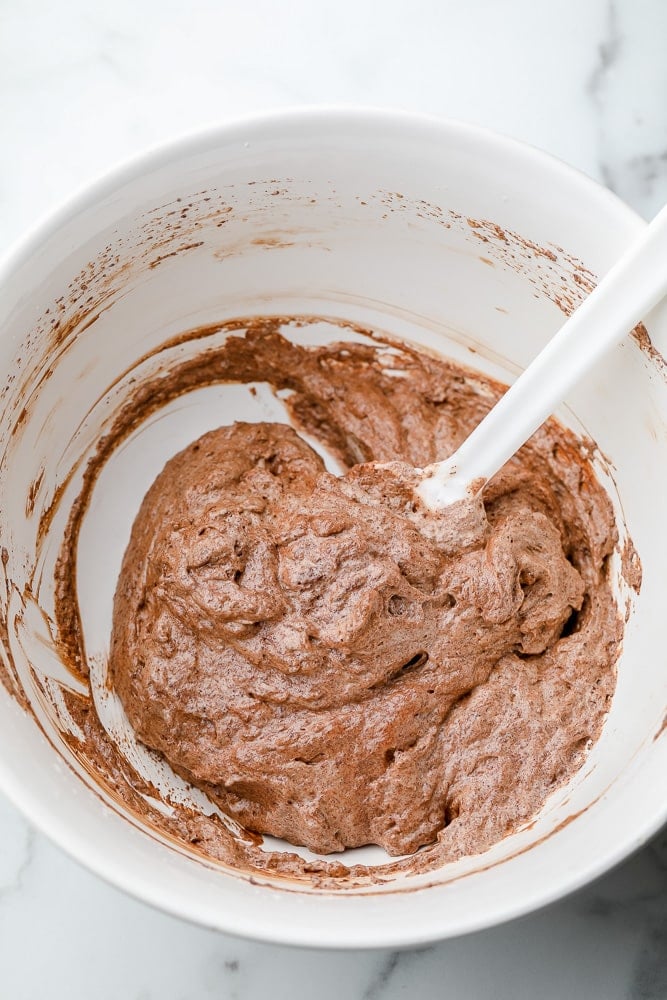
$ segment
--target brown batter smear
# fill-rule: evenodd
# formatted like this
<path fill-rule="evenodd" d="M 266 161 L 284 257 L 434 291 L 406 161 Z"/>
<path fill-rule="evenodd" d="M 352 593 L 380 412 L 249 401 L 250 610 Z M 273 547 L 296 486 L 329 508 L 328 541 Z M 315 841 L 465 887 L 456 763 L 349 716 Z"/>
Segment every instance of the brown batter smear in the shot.
<path fill-rule="evenodd" d="M 141 386 L 92 461 L 70 522 L 58 569 L 58 625 L 72 663 L 84 674 L 74 568 L 78 527 L 99 468 L 122 439 L 157 407 L 195 386 L 219 381 L 264 382 L 291 393 L 286 401 L 295 427 L 319 439 L 350 471 L 341 479 L 326 473 L 318 456 L 286 425 L 237 425 L 212 432 L 173 459 L 149 492 L 136 522 L 116 594 L 111 678 L 140 737 L 244 825 L 326 852 L 376 842 L 395 854 L 419 850 L 405 859 L 370 869 L 262 851 L 254 839 L 236 839 L 219 820 L 182 809 L 167 818 L 140 796 L 146 790 L 107 738 L 89 700 L 68 696 L 69 707 L 86 733 L 85 745 L 72 740 L 72 748 L 113 795 L 170 838 L 241 870 L 276 873 L 328 887 L 357 884 L 436 867 L 461 855 L 479 852 L 533 817 L 549 793 L 576 772 L 590 743 L 599 735 L 613 689 L 622 627 L 608 579 L 607 561 L 617 539 L 611 505 L 575 435 L 550 420 L 484 491 L 484 506 L 455 509 L 437 524 L 406 507 L 410 469 L 449 455 L 503 391 L 499 385 L 406 345 L 341 343 L 312 349 L 295 345 L 278 333 L 284 317 L 229 324 L 249 331 Z M 374 462 L 393 462 L 392 475 L 377 475 Z"/>
<path fill-rule="evenodd" d="M 642 568 L 640 559 L 636 549 L 631 539 L 627 537 L 624 542 L 621 552 L 621 561 L 622 575 L 626 582 L 637 594 L 640 592 L 642 580 Z"/>

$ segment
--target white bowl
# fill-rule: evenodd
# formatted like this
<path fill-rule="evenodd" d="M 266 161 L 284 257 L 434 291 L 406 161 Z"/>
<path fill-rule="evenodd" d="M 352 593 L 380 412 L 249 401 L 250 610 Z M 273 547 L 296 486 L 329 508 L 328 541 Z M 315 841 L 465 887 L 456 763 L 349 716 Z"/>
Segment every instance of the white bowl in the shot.
<path fill-rule="evenodd" d="M 621 534 L 634 538 L 645 574 L 639 597 L 627 588 L 615 563 L 618 594 L 630 611 L 613 704 L 601 738 L 572 782 L 551 797 L 535 822 L 484 853 L 417 877 L 401 877 L 371 891 L 322 892 L 267 879 L 259 884 L 162 843 L 97 789 L 63 739 L 62 684 L 72 684 L 50 633 L 53 562 L 87 456 L 129 389 L 118 375 L 168 338 L 199 324 L 260 313 L 311 314 L 350 319 L 425 344 L 493 375 L 510 379 L 553 334 L 591 276 L 605 272 L 644 223 L 605 189 L 538 151 L 467 125 L 378 111 L 314 110 L 279 114 L 228 125 L 152 152 L 95 184 L 38 228 L 10 254 L 0 269 L 0 362 L 7 373 L 0 422 L 0 531 L 9 581 L 5 603 L 10 650 L 29 713 L 3 687 L 0 693 L 0 786 L 37 827 L 90 869 L 145 901 L 207 926 L 270 941 L 329 947 L 398 946 L 421 943 L 487 926 L 534 909 L 586 883 L 642 844 L 667 819 L 667 736 L 659 738 L 667 703 L 663 624 L 667 551 L 662 504 L 667 445 L 667 385 L 661 356 L 628 338 L 571 397 L 561 417 L 597 442 L 596 462 L 615 499 Z M 132 518 L 147 487 L 167 457 L 204 430 L 248 413 L 230 389 L 194 393 L 117 454 L 99 484 L 81 534 L 77 573 L 88 654 L 102 660 L 108 640 L 111 598 Z M 26 592 L 38 549 L 38 523 L 55 496 L 55 513 L 39 553 L 40 586 Z M 646 323 L 658 352 L 667 344 L 667 313 L 662 308 Z M 182 356 L 198 348 L 191 342 L 175 350 Z"/>

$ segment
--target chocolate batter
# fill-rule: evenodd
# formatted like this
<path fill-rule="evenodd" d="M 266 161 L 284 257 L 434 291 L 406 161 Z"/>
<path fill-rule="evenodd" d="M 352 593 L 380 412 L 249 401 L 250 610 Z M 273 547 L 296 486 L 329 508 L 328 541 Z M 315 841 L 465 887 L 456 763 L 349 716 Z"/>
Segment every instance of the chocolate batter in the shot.
<path fill-rule="evenodd" d="M 170 461 L 148 492 L 134 525 L 115 596 L 110 675 L 139 738 L 248 828 L 326 853 L 375 842 L 395 856 L 429 845 L 430 864 L 483 849 L 533 816 L 553 789 L 569 778 L 600 731 L 614 686 L 621 625 L 607 577 L 607 559 L 617 541 L 611 507 L 573 435 L 550 420 L 486 488 L 483 502 L 458 505 L 437 517 L 414 508 L 410 470 L 450 455 L 499 396 L 501 387 L 438 358 L 401 346 L 344 344 L 302 348 L 268 329 L 229 338 L 216 362 L 231 380 L 266 382 L 291 392 L 287 402 L 294 426 L 320 440 L 349 471 L 341 478 L 327 473 L 318 454 L 287 424 L 234 424 L 203 436 Z"/>

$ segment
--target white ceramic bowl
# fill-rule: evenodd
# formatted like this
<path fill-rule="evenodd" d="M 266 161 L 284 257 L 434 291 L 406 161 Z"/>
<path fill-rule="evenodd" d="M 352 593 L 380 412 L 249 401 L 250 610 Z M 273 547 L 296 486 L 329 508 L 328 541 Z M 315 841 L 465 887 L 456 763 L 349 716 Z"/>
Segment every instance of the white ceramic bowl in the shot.
<path fill-rule="evenodd" d="M 644 223 L 609 192 L 541 152 L 466 125 L 392 113 L 314 110 L 242 121 L 168 145 L 101 180 L 58 212 L 11 253 L 0 269 L 0 363 L 6 374 L 0 418 L 0 530 L 9 584 L 3 603 L 17 683 L 33 709 L 26 714 L 4 688 L 0 692 L 0 786 L 37 827 L 90 869 L 142 899 L 203 925 L 270 941 L 322 946 L 397 946 L 421 943 L 494 924 L 552 901 L 600 874 L 644 842 L 666 819 L 667 736 L 659 737 L 667 702 L 663 625 L 667 544 L 662 508 L 667 457 L 667 387 L 662 358 L 629 339 L 574 393 L 561 416 L 599 444 L 597 463 L 615 498 L 621 533 L 629 531 L 643 560 L 644 584 L 636 599 L 618 579 L 619 597 L 630 609 L 615 698 L 602 737 L 571 784 L 553 795 L 534 824 L 486 852 L 424 876 L 397 880 L 372 892 L 324 893 L 250 881 L 163 845 L 99 793 L 64 741 L 61 684 L 71 684 L 50 633 L 53 560 L 86 457 L 129 389 L 117 376 L 169 337 L 202 323 L 259 313 L 339 316 L 426 344 L 491 374 L 510 379 L 552 335 L 592 274 L 603 274 Z M 109 632 L 111 598 L 130 523 L 146 488 L 168 456 L 206 429 L 256 412 L 229 388 L 194 393 L 120 452 L 100 483 L 82 531 L 77 572 L 88 652 L 103 659 Z M 656 349 L 667 346 L 667 314 L 662 308 L 647 323 Z M 40 549 L 37 524 L 56 496 L 55 515 Z M 39 586 L 25 591 L 39 548 Z M 195 342 L 177 349 L 181 356 L 198 349 Z"/>

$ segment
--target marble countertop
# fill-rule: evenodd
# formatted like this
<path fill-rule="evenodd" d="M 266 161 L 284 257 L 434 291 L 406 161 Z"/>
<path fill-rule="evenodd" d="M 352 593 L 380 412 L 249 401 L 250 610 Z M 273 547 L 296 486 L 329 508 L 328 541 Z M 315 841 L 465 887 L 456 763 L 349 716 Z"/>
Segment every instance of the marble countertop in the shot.
<path fill-rule="evenodd" d="M 667 3 L 663 0 L 508 0 L 418 1 L 409 5 L 396 0 L 294 0 L 279 6 L 269 0 L 194 0 L 186 5 L 172 0 L 3 0 L 0 12 L 0 252 L 53 205 L 104 169 L 153 143 L 198 126 L 253 111 L 296 104 L 347 102 L 401 107 L 472 120 L 545 148 L 607 184 L 647 217 L 667 200 Z M 539 1000 L 662 1000 L 667 997 L 667 830 L 621 867 L 571 898 L 503 927 L 418 950 L 400 952 L 315 952 L 257 945 L 196 928 L 154 911 L 106 885 L 61 854 L 0 797 L 0 997 L 10 1000 L 176 1000 L 286 998 L 393 1000 L 398 997 Z"/>

